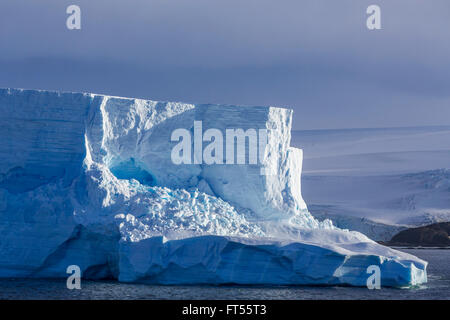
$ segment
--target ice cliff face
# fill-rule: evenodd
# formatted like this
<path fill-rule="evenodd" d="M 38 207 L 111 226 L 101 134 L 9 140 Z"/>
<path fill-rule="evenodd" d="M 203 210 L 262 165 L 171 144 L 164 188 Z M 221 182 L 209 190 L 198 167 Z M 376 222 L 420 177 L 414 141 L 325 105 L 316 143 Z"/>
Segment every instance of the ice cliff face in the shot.
<path fill-rule="evenodd" d="M 80 265 L 85 278 L 115 278 L 120 280 L 167 284 L 190 283 L 288 284 L 341 284 L 366 285 L 367 267 L 374 264 L 380 266 L 382 285 L 410 285 L 426 282 L 426 261 L 379 245 L 359 233 L 337 229 L 328 221 L 319 222 L 310 215 L 301 196 L 300 180 L 302 160 L 302 150 L 289 147 L 292 111 L 273 107 L 244 107 L 171 103 L 88 94 L 9 89 L 0 89 L 0 158 L 0 277 L 65 277 L 67 265 Z M 171 161 L 172 131 L 182 128 L 192 131 L 194 121 L 202 121 L 203 129 L 213 128 L 223 131 L 229 128 L 268 129 L 268 140 L 263 163 L 233 165 L 175 164 Z M 263 168 L 271 168 L 275 174 L 261 175 Z"/>

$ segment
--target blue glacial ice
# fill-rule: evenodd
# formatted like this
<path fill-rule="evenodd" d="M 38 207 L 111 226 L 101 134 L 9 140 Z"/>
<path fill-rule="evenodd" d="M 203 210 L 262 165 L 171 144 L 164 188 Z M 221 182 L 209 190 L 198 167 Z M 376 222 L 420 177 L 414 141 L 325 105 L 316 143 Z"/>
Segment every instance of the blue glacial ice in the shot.
<path fill-rule="evenodd" d="M 301 195 L 302 150 L 290 147 L 292 110 L 272 107 L 243 107 L 223 105 L 201 105 L 143 100 L 82 93 L 68 93 L 0 88 L 0 277 L 66 277 L 66 266 L 79 265 L 86 279 L 114 278 L 120 281 L 162 284 L 342 284 L 365 286 L 369 265 L 379 265 L 381 272 L 381 284 L 387 286 L 408 286 L 426 282 L 426 261 L 378 244 L 361 233 L 337 228 L 328 220 L 320 222 L 311 216 Z M 178 128 L 192 129 L 194 121 L 203 121 L 203 128 L 269 129 L 264 163 L 235 165 L 175 164 L 171 161 L 171 133 Z M 260 175 L 262 167 L 274 168 L 276 174 Z"/>

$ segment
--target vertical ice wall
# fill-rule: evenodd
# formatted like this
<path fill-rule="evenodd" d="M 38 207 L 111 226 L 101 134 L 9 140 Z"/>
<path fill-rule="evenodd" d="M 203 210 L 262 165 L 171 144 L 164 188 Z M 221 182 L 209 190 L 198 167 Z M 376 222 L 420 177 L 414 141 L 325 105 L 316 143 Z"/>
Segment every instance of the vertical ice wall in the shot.
<path fill-rule="evenodd" d="M 92 156 L 96 161 L 105 165 L 116 175 L 132 178 L 145 183 L 173 188 L 183 188 L 196 187 L 230 202 L 238 207 L 249 209 L 260 219 L 286 217 L 307 208 L 301 196 L 300 181 L 302 158 L 301 150 L 289 147 L 292 116 L 292 110 L 269 107 L 245 107 L 218 105 L 198 105 L 149 101 L 145 100 L 108 97 L 104 97 L 100 109 L 95 111 L 87 129 L 87 134 Z M 268 142 L 263 163 L 253 164 L 189 164 L 174 164 L 171 159 L 171 151 L 177 142 L 171 142 L 171 135 L 174 130 L 183 128 L 193 132 L 194 121 L 202 121 L 203 132 L 211 128 L 217 129 L 225 135 L 226 129 L 268 129 Z M 269 168 L 273 172 L 265 175 L 261 174 L 261 168 Z M 194 136 L 191 141 L 193 150 Z"/>
<path fill-rule="evenodd" d="M 225 133 L 226 129 L 233 129 L 240 128 L 244 130 L 253 129 L 266 129 L 268 134 L 268 141 L 262 162 L 255 165 L 246 164 L 242 165 L 203 165 L 201 175 L 210 185 L 215 194 L 242 207 L 250 209 L 261 219 L 279 218 L 286 217 L 306 207 L 301 195 L 300 180 L 302 165 L 302 150 L 290 147 L 290 136 L 292 117 L 292 110 L 269 107 L 249 107 L 206 105 L 196 107 L 196 119 L 202 121 L 204 130 L 215 128 Z"/>
<path fill-rule="evenodd" d="M 61 178 L 68 182 L 78 175 L 85 152 L 84 143 L 85 121 L 88 110 L 99 107 L 102 97 L 96 97 L 86 94 L 62 93 L 40 91 L 9 89 L 0 89 L 0 134 L 2 138 L 0 144 L 0 173 L 4 174 L 2 181 L 3 186 L 13 193 L 22 192 Z"/>
<path fill-rule="evenodd" d="M 84 94 L 60 93 L 28 90 L 0 89 L 0 249 L 0 275 L 5 276 L 27 276 L 35 273 L 46 264 L 50 256 L 73 235 L 76 224 L 73 218 L 73 211 L 69 193 L 70 186 L 74 180 L 82 171 L 82 163 L 85 156 L 84 134 L 85 130 L 85 120 L 89 110 L 99 107 L 102 98 Z"/>

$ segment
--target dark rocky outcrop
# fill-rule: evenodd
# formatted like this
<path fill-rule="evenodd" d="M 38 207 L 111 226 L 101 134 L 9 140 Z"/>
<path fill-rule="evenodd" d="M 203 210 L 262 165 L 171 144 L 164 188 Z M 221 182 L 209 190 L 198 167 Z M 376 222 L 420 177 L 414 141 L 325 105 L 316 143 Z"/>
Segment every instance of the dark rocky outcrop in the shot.
<path fill-rule="evenodd" d="M 407 229 L 402 231 L 397 234 L 386 244 L 392 246 L 428 246 L 443 247 L 450 246 L 450 222 L 442 222 L 420 227 Z"/>

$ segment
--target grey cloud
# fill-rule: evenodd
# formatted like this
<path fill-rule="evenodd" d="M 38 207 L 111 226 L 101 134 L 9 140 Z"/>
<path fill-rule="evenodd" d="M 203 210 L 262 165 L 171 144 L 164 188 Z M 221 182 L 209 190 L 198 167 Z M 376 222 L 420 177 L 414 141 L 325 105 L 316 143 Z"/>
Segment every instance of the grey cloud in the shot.
<path fill-rule="evenodd" d="M 448 107 L 450 75 L 450 3 L 445 0 L 423 1 L 417 0 L 375 1 L 382 9 L 382 31 L 368 31 L 365 27 L 365 8 L 374 1 L 290 0 L 153 0 L 105 1 L 4 0 L 0 5 L 0 86 L 98 92 L 119 95 L 193 102 L 211 102 L 256 105 L 277 105 L 295 108 L 295 128 L 348 127 L 449 124 L 450 112 Z M 71 3 L 82 7 L 82 31 L 70 31 L 65 28 L 65 8 Z"/>

